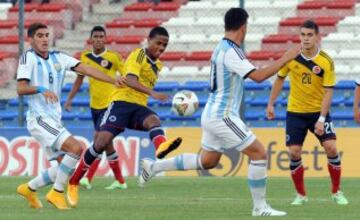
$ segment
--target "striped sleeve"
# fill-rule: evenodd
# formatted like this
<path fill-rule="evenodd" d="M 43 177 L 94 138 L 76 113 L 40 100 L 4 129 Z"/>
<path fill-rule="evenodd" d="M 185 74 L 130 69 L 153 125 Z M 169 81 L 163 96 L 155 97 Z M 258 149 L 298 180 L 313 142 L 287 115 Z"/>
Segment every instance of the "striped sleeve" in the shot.
<path fill-rule="evenodd" d="M 242 52 L 236 49 L 232 48 L 226 52 L 224 59 L 224 63 L 227 68 L 233 72 L 237 73 L 239 75 L 244 78 L 245 78 L 252 72 L 256 69 L 248 60 Z"/>
<path fill-rule="evenodd" d="M 144 60 L 146 60 L 146 57 L 144 49 L 138 49 L 134 51 L 128 56 L 128 57 L 125 64 L 126 71 L 125 75 L 132 74 L 130 75 L 134 75 L 138 77 L 140 76 L 140 74 L 142 66 Z"/>
<path fill-rule="evenodd" d="M 34 58 L 32 53 L 27 51 L 19 58 L 19 63 L 17 71 L 17 80 L 21 80 L 25 79 L 27 80 L 31 80 L 33 70 L 36 63 L 35 61 L 34 63 Z"/>

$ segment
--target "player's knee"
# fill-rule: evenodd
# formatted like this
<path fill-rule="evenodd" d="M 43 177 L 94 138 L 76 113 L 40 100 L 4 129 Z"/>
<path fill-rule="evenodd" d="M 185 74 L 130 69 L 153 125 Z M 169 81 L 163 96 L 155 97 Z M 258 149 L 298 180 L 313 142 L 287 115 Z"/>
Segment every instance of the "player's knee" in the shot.
<path fill-rule="evenodd" d="M 94 147 L 97 152 L 104 152 L 102 151 L 106 150 L 107 146 L 111 145 L 110 144 L 110 142 L 105 139 L 97 139 L 95 142 Z"/>
<path fill-rule="evenodd" d="M 72 147 L 68 152 L 78 156 L 82 156 L 81 155 L 83 151 L 83 149 L 80 144 L 76 144 L 78 145 L 73 145 Z"/>
<path fill-rule="evenodd" d="M 218 161 L 210 160 L 203 160 L 202 163 L 203 168 L 206 169 L 210 169 L 214 168 L 218 165 Z"/>
<path fill-rule="evenodd" d="M 297 160 L 301 159 L 301 151 L 294 150 L 290 150 L 292 151 L 289 151 L 289 156 L 291 160 Z"/>

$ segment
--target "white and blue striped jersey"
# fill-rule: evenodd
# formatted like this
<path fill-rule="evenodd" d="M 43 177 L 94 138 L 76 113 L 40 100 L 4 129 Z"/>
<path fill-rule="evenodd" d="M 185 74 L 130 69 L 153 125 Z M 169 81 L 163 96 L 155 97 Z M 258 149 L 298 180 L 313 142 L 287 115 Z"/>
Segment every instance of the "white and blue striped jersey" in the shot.
<path fill-rule="evenodd" d="M 53 92 L 58 96 L 59 102 L 51 104 L 46 102 L 44 96 L 40 93 L 27 96 L 29 109 L 28 110 L 27 115 L 31 114 L 37 116 L 49 116 L 57 120 L 61 120 L 61 92 L 66 70 L 70 70 L 78 65 L 80 61 L 72 57 L 58 51 L 50 51 L 47 59 L 43 58 L 32 49 L 30 49 L 23 54 L 20 58 L 17 73 L 17 80 L 28 80 L 31 86 L 41 86 Z"/>
<path fill-rule="evenodd" d="M 202 118 L 207 120 L 212 119 L 221 119 L 230 116 L 235 116 L 239 117 L 239 111 L 244 89 L 244 80 L 255 68 L 247 59 L 242 49 L 234 42 L 228 39 L 224 38 L 219 43 L 212 54 L 211 61 L 210 83 L 211 91 L 204 110 L 202 114 Z"/>

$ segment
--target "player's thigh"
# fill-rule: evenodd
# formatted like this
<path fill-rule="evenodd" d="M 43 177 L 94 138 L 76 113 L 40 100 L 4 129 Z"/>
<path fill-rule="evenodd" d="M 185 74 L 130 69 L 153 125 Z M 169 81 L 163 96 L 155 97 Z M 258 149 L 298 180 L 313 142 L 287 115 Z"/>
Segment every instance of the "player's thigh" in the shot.
<path fill-rule="evenodd" d="M 100 126 L 102 118 L 107 110 L 108 109 L 95 109 L 91 108 L 91 114 L 94 126 L 95 131 L 99 131 L 100 130 Z"/>
<path fill-rule="evenodd" d="M 202 122 L 203 134 L 202 143 L 202 147 L 206 150 L 214 150 L 220 152 L 224 152 L 224 150 L 234 148 L 241 151 L 251 144 L 256 138 L 252 131 L 242 122 L 240 118 L 236 117 L 229 117 L 225 118 Z"/>
<path fill-rule="evenodd" d="M 257 139 L 255 139 L 252 143 L 243 150 L 242 149 L 242 153 L 243 153 L 248 156 L 251 160 L 266 160 L 267 158 L 266 150 L 265 149 L 262 143 Z"/>
<path fill-rule="evenodd" d="M 100 132 L 103 131 L 107 131 L 113 134 L 113 136 L 117 136 L 119 133 L 123 132 L 128 125 L 133 112 L 133 107 L 132 109 L 130 103 L 128 103 L 120 101 L 115 101 L 110 104 L 102 117 L 100 124 Z"/>
<path fill-rule="evenodd" d="M 71 136 L 70 132 L 62 126 L 61 122 L 48 117 L 43 117 L 40 116 L 36 117 L 27 117 L 27 127 L 29 132 L 40 144 L 44 150 L 48 160 L 51 160 L 58 157 L 61 153 L 61 147 L 67 138 Z"/>
<path fill-rule="evenodd" d="M 325 117 L 324 128 L 324 134 L 322 135 L 318 135 L 314 133 L 315 126 L 316 123 L 320 115 L 320 113 L 316 114 L 315 113 L 312 117 L 312 120 L 311 127 L 309 128 L 311 132 L 315 134 L 315 135 L 321 144 L 322 145 L 324 145 L 324 141 L 325 142 L 329 140 L 336 140 L 336 135 L 333 124 L 331 116 L 329 114 Z M 331 141 L 330 143 L 332 143 Z"/>
<path fill-rule="evenodd" d="M 133 116 L 131 120 L 130 125 L 132 129 L 147 131 L 154 127 L 156 127 L 161 126 L 161 122 L 157 114 L 149 108 L 144 106 L 138 106 L 136 111 Z"/>
<path fill-rule="evenodd" d="M 307 132 L 308 126 L 308 120 L 304 114 L 298 113 L 287 112 L 286 121 L 286 146 L 297 145 L 303 145 Z"/>

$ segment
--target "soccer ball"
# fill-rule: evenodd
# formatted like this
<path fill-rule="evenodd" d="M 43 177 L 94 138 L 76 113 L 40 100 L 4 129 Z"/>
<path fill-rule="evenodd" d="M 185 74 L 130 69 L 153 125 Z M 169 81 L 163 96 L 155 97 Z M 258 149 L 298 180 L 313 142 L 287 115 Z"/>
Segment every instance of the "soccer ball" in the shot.
<path fill-rule="evenodd" d="M 182 90 L 182 91 L 177 92 L 173 98 L 172 103 L 172 110 L 176 115 L 181 116 L 190 116 L 195 113 L 199 106 L 199 103 L 197 95 L 194 92 L 186 90 Z"/>

